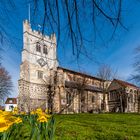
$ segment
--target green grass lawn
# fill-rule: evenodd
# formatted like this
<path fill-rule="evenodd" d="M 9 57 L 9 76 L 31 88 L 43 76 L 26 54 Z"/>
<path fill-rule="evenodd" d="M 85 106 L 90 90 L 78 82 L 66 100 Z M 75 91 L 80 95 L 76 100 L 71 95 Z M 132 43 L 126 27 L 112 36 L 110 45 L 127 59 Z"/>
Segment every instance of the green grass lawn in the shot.
<path fill-rule="evenodd" d="M 138 114 L 72 114 L 70 115 L 56 115 L 56 130 L 55 139 L 58 140 L 105 140 L 140 140 L 140 115 Z"/>
<path fill-rule="evenodd" d="M 55 115 L 56 123 L 55 140 L 140 140 L 140 114 L 69 114 L 65 115 Z M 25 120 L 18 131 L 18 135 L 14 136 L 14 139 L 12 138 L 12 136 L 10 140 L 18 140 L 20 136 L 20 140 L 30 140 L 31 128 L 29 122 Z"/>

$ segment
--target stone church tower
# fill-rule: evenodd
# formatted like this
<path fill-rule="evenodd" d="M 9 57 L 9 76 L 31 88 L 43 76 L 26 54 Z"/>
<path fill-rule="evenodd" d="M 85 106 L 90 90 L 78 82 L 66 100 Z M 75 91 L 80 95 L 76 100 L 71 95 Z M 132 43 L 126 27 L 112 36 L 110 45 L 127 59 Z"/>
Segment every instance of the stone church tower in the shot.
<path fill-rule="evenodd" d="M 19 86 L 18 107 L 21 109 L 19 110 L 28 112 L 37 108 L 47 109 L 47 108 L 53 112 L 58 113 L 74 113 L 95 112 L 99 112 L 102 108 L 103 93 L 102 92 L 102 79 L 83 73 L 71 70 L 58 66 L 57 58 L 56 45 L 57 43 L 55 34 L 48 36 L 42 34 L 41 32 L 32 30 L 30 23 L 27 20 L 23 22 L 23 40 L 22 61 L 20 67 L 20 78 L 18 82 Z M 107 94 L 106 96 L 106 106 L 107 104 Z"/>
<path fill-rule="evenodd" d="M 32 109 L 39 107 L 46 108 L 47 104 L 47 89 L 45 85 L 50 81 L 50 78 L 49 78 L 52 73 L 52 72 L 56 70 L 58 65 L 56 53 L 56 38 L 55 34 L 49 35 L 51 36 L 42 35 L 42 33 L 38 31 L 32 30 L 30 24 L 26 19 L 23 23 L 23 44 L 22 57 L 22 61 L 20 67 L 20 78 L 18 82 L 19 86 L 19 90 L 18 103 L 21 110 L 24 110 L 29 111 Z"/>

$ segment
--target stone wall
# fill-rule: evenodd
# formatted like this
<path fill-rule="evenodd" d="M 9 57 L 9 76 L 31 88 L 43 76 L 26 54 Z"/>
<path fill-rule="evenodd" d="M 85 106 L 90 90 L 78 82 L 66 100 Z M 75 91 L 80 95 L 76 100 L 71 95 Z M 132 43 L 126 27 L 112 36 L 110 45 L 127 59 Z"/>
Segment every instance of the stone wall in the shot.
<path fill-rule="evenodd" d="M 28 82 L 24 80 L 20 80 L 18 81 L 19 87 L 19 93 L 20 93 L 18 97 L 18 105 L 22 111 L 23 110 L 24 110 L 28 112 L 28 111 L 41 107 L 43 109 L 47 108 L 46 107 L 47 99 L 47 89 L 45 85 L 33 83 Z"/>

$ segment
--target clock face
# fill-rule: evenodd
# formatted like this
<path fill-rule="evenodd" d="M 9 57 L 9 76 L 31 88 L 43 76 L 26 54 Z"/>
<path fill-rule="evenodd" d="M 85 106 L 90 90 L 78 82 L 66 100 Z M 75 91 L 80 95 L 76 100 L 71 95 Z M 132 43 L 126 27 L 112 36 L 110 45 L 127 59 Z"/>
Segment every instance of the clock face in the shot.
<path fill-rule="evenodd" d="M 37 60 L 38 64 L 42 67 L 46 65 L 48 63 L 46 62 L 45 61 L 43 58 L 41 58 Z"/>

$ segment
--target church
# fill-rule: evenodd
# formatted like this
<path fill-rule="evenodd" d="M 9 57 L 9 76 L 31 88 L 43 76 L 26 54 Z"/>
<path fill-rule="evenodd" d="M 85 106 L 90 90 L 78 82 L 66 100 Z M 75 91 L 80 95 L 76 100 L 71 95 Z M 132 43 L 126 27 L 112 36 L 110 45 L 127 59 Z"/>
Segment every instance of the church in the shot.
<path fill-rule="evenodd" d="M 100 112 L 103 108 L 103 97 L 104 95 L 105 101 L 105 112 L 113 111 L 112 103 L 111 99 L 112 91 L 112 86 L 111 81 L 106 81 L 88 74 L 82 73 L 64 68 L 59 66 L 57 59 L 57 45 L 55 33 L 50 35 L 51 36 L 43 35 L 40 31 L 32 30 L 30 23 L 26 19 L 23 23 L 23 46 L 21 63 L 20 68 L 20 77 L 18 81 L 19 94 L 18 97 L 18 106 L 20 110 L 28 112 L 34 110 L 38 108 L 42 108 L 43 110 L 47 109 L 54 113 L 65 113 L 63 114 L 72 113 L 81 113 L 90 112 L 88 113 Z M 107 92 L 103 95 L 103 83 L 106 89 L 110 88 L 110 93 Z M 137 108 L 133 111 L 137 112 Z"/>

